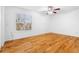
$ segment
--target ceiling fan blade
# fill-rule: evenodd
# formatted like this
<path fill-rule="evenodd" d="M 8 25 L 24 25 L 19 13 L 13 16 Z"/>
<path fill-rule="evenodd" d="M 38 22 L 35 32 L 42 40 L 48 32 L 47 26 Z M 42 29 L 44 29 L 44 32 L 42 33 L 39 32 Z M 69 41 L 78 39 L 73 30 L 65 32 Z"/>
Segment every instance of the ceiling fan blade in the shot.
<path fill-rule="evenodd" d="M 60 8 L 55 8 L 57 9 L 53 9 L 56 10 L 60 10 Z"/>
<path fill-rule="evenodd" d="M 54 11 L 53 13 L 57 14 L 55 13 L 58 13 Z"/>
<path fill-rule="evenodd" d="M 40 14 L 44 15 L 48 15 L 47 11 L 43 11 L 39 12 Z"/>

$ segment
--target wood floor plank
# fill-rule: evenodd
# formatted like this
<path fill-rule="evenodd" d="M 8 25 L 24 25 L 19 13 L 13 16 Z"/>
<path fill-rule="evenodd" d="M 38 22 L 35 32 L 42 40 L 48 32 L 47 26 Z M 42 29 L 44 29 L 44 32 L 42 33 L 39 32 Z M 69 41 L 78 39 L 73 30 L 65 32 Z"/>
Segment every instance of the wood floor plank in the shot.
<path fill-rule="evenodd" d="M 71 53 L 77 52 L 78 54 L 79 50 L 79 37 L 76 37 L 64 35 L 53 33 L 47 33 L 45 34 L 39 35 L 31 37 L 19 39 L 10 41 L 7 41 L 2 48 L 1 52 L 4 53 L 8 53 L 6 52 L 11 53 L 50 53 L 57 52 L 55 53 L 59 52 L 58 53 L 60 52 L 65 53 L 63 52 L 68 53 L 73 52 Z"/>

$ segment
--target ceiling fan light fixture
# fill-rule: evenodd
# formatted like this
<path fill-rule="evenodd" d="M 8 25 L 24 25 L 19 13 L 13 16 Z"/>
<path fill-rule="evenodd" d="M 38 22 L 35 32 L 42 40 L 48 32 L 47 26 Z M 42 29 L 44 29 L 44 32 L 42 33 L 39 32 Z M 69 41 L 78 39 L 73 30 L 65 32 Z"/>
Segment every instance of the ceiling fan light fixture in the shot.
<path fill-rule="evenodd" d="M 47 15 L 52 15 L 53 12 L 51 11 L 46 12 L 49 14 Z"/>

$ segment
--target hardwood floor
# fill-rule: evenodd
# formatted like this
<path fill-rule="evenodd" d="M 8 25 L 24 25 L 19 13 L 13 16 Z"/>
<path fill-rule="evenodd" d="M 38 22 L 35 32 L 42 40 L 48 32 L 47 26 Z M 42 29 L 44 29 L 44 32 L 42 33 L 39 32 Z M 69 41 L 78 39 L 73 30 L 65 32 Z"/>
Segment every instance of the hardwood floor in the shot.
<path fill-rule="evenodd" d="M 0 52 L 5 53 L 50 53 L 54 52 L 59 53 L 59 52 L 66 53 L 70 53 L 71 52 L 72 53 L 77 52 L 78 54 L 79 50 L 79 37 L 75 37 L 58 34 L 52 33 L 47 33 L 45 34 L 39 35 L 31 37 L 19 39 L 17 40 L 9 41 L 5 42 L 4 46 L 2 47 L 2 51 Z"/>

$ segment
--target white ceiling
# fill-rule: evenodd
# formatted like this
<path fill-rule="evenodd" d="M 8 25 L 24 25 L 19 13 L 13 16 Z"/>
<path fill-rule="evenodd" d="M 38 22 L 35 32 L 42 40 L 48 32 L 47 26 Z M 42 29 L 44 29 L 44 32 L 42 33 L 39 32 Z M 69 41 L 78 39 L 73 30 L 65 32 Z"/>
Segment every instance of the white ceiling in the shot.
<path fill-rule="evenodd" d="M 79 9 L 79 6 L 54 6 L 54 7 L 62 9 L 60 10 L 63 14 L 63 12 L 68 12 Z M 20 6 L 20 8 L 28 9 L 34 11 L 40 11 L 48 7 L 46 6 Z"/>

